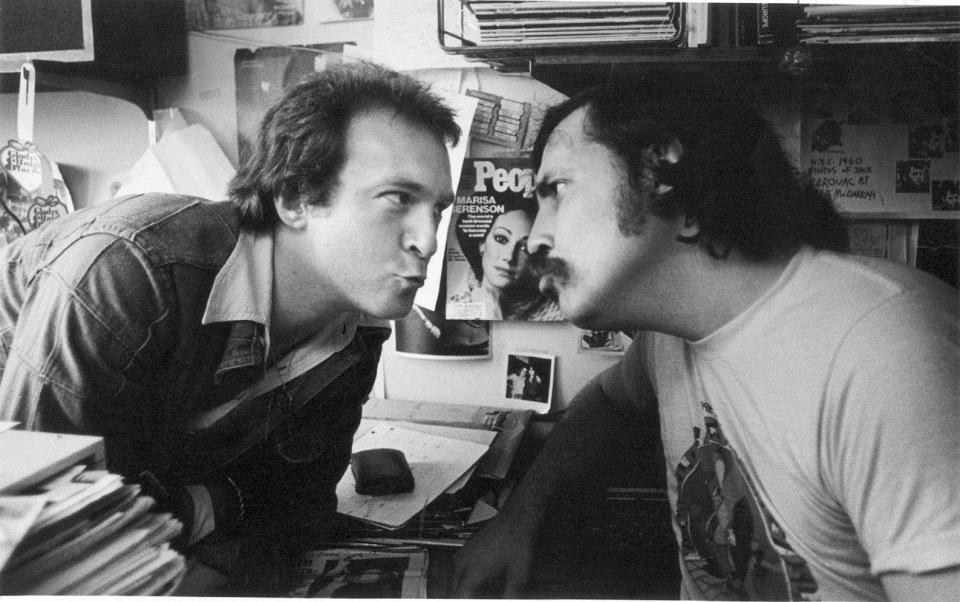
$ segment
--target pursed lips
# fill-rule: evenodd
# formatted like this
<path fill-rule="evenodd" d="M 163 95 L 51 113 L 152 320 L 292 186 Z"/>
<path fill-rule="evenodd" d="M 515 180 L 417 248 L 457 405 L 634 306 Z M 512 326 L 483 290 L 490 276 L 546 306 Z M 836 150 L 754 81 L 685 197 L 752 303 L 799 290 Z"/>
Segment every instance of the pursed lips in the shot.
<path fill-rule="evenodd" d="M 417 287 L 421 287 L 425 284 L 426 276 L 422 274 L 413 274 L 411 275 L 399 275 L 400 278 L 406 281 L 416 285 Z"/>

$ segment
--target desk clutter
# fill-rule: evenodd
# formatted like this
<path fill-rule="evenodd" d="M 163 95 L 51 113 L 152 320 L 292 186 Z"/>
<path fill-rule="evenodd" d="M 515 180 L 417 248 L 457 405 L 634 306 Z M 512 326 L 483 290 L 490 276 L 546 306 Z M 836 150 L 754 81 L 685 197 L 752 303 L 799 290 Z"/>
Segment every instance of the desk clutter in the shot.
<path fill-rule="evenodd" d="M 364 407 L 364 418 L 354 437 L 353 458 L 365 456 L 369 451 L 387 449 L 402 453 L 415 483 L 413 491 L 383 495 L 366 495 L 358 492 L 354 472 L 346 471 L 337 488 L 338 512 L 346 518 L 359 523 L 349 530 L 375 538 L 379 536 L 394 537 L 404 541 L 446 540 L 445 545 L 461 544 L 472 531 L 469 525 L 481 522 L 495 514 L 496 499 L 502 490 L 525 429 L 533 414 L 531 410 L 506 410 L 502 408 L 400 400 L 371 399 Z"/>
<path fill-rule="evenodd" d="M 103 443 L 102 438 L 0 429 L 0 448 L 4 462 L 0 485 L 0 578 L 0 593 L 10 595 L 159 595 L 172 593 L 186 571 L 185 558 L 170 547 L 170 542 L 182 531 L 182 523 L 169 513 L 154 513 L 155 499 L 141 494 L 139 485 L 125 483 L 121 476 L 102 469 Z M 72 464 L 79 455 L 87 461 Z"/>

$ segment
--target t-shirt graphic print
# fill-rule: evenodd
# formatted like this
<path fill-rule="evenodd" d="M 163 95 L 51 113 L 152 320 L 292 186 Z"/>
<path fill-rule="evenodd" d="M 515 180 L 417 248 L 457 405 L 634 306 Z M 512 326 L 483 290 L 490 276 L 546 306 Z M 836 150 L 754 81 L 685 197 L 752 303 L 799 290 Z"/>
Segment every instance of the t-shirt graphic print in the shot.
<path fill-rule="evenodd" d="M 681 531 L 681 559 L 688 586 L 695 588 L 690 594 L 694 599 L 715 600 L 817 600 L 818 586 L 804 560 L 791 549 L 782 530 L 764 506 L 748 474 L 722 434 L 719 424 L 709 404 L 702 403 L 705 412 L 703 432 L 698 426 L 693 429 L 694 443 L 681 459 L 675 471 L 678 489 L 676 521 Z"/>

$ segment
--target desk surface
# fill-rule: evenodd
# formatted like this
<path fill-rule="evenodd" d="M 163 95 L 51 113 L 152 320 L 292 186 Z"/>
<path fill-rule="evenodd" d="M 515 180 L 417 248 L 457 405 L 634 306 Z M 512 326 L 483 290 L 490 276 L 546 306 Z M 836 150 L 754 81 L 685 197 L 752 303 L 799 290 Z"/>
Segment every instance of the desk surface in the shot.
<path fill-rule="evenodd" d="M 559 499 L 542 532 L 537 548 L 530 586 L 525 596 L 533 598 L 602 599 L 674 599 L 678 597 L 680 579 L 668 505 L 662 491 L 663 461 L 649 455 L 650 439 L 624 438 L 625 443 L 611 451 L 612 460 L 605 469 Z M 429 552 L 428 577 L 428 598 L 450 598 L 449 582 L 455 549 L 430 547 Z M 177 595 L 225 595 L 221 588 L 226 582 L 222 576 L 202 566 L 196 566 L 191 571 Z M 477 598 L 498 598 L 502 593 L 496 587 L 478 593 Z M 637 496 L 628 494 L 644 487 L 652 487 L 654 494 Z M 627 487 L 628 495 L 610 495 L 611 487 Z M 535 443 L 525 453 L 528 458 L 539 446 Z"/>

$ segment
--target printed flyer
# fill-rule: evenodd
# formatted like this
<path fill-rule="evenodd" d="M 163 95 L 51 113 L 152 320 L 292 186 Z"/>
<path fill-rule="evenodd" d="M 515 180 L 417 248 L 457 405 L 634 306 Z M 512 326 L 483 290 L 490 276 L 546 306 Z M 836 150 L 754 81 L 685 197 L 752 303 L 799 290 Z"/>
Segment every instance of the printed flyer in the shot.
<path fill-rule="evenodd" d="M 529 159 L 511 158 L 467 158 L 464 162 L 452 215 L 445 253 L 445 318 L 451 320 L 561 321 L 563 317 L 556 302 L 538 291 L 538 280 L 531 272 L 526 244 L 536 213 L 536 201 L 534 197 L 534 173 Z"/>
<path fill-rule="evenodd" d="M 801 158 L 803 170 L 810 175 L 815 187 L 828 194 L 839 210 L 849 212 L 884 213 L 899 213 L 919 217 L 944 217 L 960 214 L 960 178 L 957 167 L 960 156 L 958 145 L 958 121 L 956 117 L 930 117 L 919 120 L 901 121 L 894 115 L 865 120 L 838 110 L 834 115 L 803 119 Z"/>

